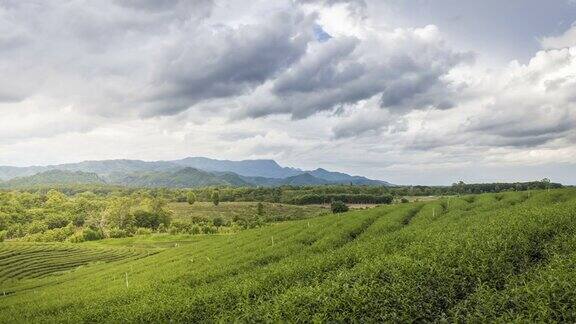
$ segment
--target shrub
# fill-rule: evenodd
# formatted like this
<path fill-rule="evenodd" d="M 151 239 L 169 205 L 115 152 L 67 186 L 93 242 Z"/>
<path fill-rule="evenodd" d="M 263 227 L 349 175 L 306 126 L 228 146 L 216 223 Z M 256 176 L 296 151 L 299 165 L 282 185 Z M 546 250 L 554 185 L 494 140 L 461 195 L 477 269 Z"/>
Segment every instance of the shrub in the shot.
<path fill-rule="evenodd" d="M 6 236 L 6 231 L 0 231 L 0 242 L 3 242 L 5 240 Z"/>
<path fill-rule="evenodd" d="M 211 199 L 214 205 L 214 206 L 218 206 L 220 201 L 220 197 L 219 190 L 218 192 L 217 190 L 212 193 Z"/>
<path fill-rule="evenodd" d="M 225 225 L 225 221 L 222 217 L 216 216 L 212 221 L 213 225 L 217 227 L 220 227 Z"/>
<path fill-rule="evenodd" d="M 90 228 L 85 228 L 82 232 L 84 240 L 86 241 L 90 241 L 99 240 L 103 238 L 101 231 L 92 229 Z"/>
<path fill-rule="evenodd" d="M 353 194 L 344 193 L 340 194 L 306 194 L 295 197 L 288 202 L 300 205 L 317 204 L 323 204 L 328 203 L 332 201 L 341 201 L 345 203 L 354 204 L 389 204 L 393 202 L 393 196 L 388 194 L 383 195 L 363 194 Z"/>
<path fill-rule="evenodd" d="M 0 211 L 0 232 L 1 230 L 5 230 L 8 228 L 8 224 L 10 223 L 9 219 L 9 215 L 6 214 Z"/>
<path fill-rule="evenodd" d="M 169 234 L 200 234 L 201 230 L 199 226 L 189 222 L 181 221 L 173 221 L 168 230 Z"/>
<path fill-rule="evenodd" d="M 335 201 L 331 203 L 331 210 L 333 214 L 347 212 L 349 209 L 347 205 L 344 202 L 340 201 Z"/>
<path fill-rule="evenodd" d="M 141 227 L 137 229 L 136 232 L 137 235 L 145 235 L 152 234 L 152 230 L 149 228 L 143 228 Z"/>
<path fill-rule="evenodd" d="M 191 192 L 188 192 L 187 196 L 187 200 L 188 204 L 193 205 L 196 201 L 196 196 L 194 192 L 190 191 Z"/>
<path fill-rule="evenodd" d="M 41 234 L 37 234 L 31 237 L 30 241 L 49 242 L 63 242 L 67 240 L 70 236 L 74 234 L 75 228 L 71 225 L 65 227 L 52 229 L 48 230 Z"/>
<path fill-rule="evenodd" d="M 113 228 L 109 230 L 109 237 L 114 238 L 121 238 L 130 236 L 130 234 L 127 230 L 118 228 Z"/>
<path fill-rule="evenodd" d="M 243 228 L 246 229 L 251 228 L 255 228 L 261 226 L 264 222 L 262 218 L 257 215 L 246 215 L 242 216 L 236 216 L 235 218 L 235 222 Z"/>
<path fill-rule="evenodd" d="M 14 238 L 23 237 L 26 233 L 23 225 L 18 223 L 8 227 L 5 234 L 7 238 Z"/>
<path fill-rule="evenodd" d="M 214 234 L 218 232 L 218 229 L 215 227 L 213 226 L 205 225 L 203 226 L 202 227 L 202 233 L 207 234 Z"/>
<path fill-rule="evenodd" d="M 157 214 L 148 211 L 142 210 L 138 210 L 134 212 L 134 223 L 136 227 L 145 228 L 149 228 L 156 229 L 159 225 L 161 220 L 160 219 Z"/>
<path fill-rule="evenodd" d="M 403 197 L 402 199 L 401 197 L 401 203 L 409 203 L 409 200 L 407 198 Z"/>
<path fill-rule="evenodd" d="M 72 236 L 71 235 L 68 239 L 69 242 L 74 243 L 81 243 L 85 241 L 84 236 L 82 231 L 74 233 Z"/>
<path fill-rule="evenodd" d="M 36 220 L 29 224 L 27 228 L 27 232 L 28 234 L 32 234 L 41 233 L 48 230 L 48 226 L 44 222 Z"/>
<path fill-rule="evenodd" d="M 70 221 L 64 216 L 62 215 L 51 215 L 47 217 L 45 221 L 48 228 L 49 229 L 53 229 L 60 228 L 64 227 L 68 225 Z"/>
<path fill-rule="evenodd" d="M 204 223 L 210 222 L 210 219 L 206 216 L 195 215 L 191 215 L 190 217 L 190 221 L 193 223 L 199 224 Z"/>
<path fill-rule="evenodd" d="M 82 227 L 84 225 L 85 221 L 85 216 L 80 214 L 76 214 L 72 219 L 72 222 L 75 226 L 80 227 Z"/>

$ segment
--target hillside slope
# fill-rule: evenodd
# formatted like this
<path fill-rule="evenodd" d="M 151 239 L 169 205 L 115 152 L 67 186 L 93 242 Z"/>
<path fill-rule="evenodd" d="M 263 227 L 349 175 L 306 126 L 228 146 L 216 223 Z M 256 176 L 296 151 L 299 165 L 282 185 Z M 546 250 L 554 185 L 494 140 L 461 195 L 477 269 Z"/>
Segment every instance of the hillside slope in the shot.
<path fill-rule="evenodd" d="M 15 178 L 5 182 L 0 182 L 0 188 L 26 188 L 36 186 L 50 186 L 57 185 L 80 184 L 103 184 L 106 182 L 95 173 L 91 173 L 76 171 L 77 172 L 56 170 L 48 170 L 50 171 L 41 172 L 37 174 L 29 176 Z"/>
<path fill-rule="evenodd" d="M 189 188 L 209 186 L 246 186 L 251 185 L 234 174 L 225 174 L 219 175 L 188 167 L 172 172 L 147 172 L 130 174 L 126 176 L 115 178 L 114 183 L 128 186 L 137 187 L 157 188 L 161 187 L 178 188 Z"/>
<path fill-rule="evenodd" d="M 576 317 L 576 192 L 573 188 L 558 190 L 456 197 L 425 203 L 410 203 L 281 223 L 231 235 L 176 237 L 167 235 L 111 240 L 81 245 L 95 248 L 124 246 L 157 252 L 146 257 L 84 266 L 74 271 L 32 279 L 5 281 L 15 273 L 23 273 L 43 266 L 32 259 L 19 260 L 20 269 L 7 269 L 1 258 L 11 253 L 8 245 L 0 243 L 0 291 L 6 292 L 0 303 L 0 322 L 87 322 L 202 322 L 207 321 L 308 322 L 312 321 L 369 322 L 455 321 L 460 322 L 574 322 Z M 50 246 L 45 246 L 45 253 L 50 253 Z"/>
<path fill-rule="evenodd" d="M 145 173 L 148 178 L 166 177 L 169 173 L 173 173 L 183 169 L 190 168 L 210 173 L 217 177 L 223 175 L 222 179 L 212 181 L 208 183 L 238 186 L 252 185 L 257 186 L 274 186 L 291 184 L 291 178 L 300 176 L 309 177 L 305 184 L 323 184 L 327 183 L 338 184 L 375 185 L 390 185 L 387 181 L 373 180 L 359 176 L 353 176 L 342 173 L 329 171 L 322 169 L 317 169 L 313 171 L 304 171 L 299 169 L 279 166 L 275 160 L 244 160 L 236 161 L 212 159 L 201 157 L 190 157 L 185 159 L 170 161 L 146 161 L 119 159 L 113 160 L 91 161 L 45 166 L 20 167 L 0 166 L 0 181 L 31 176 L 48 171 L 54 170 L 76 172 L 94 173 L 111 183 L 122 184 L 121 180 L 128 177 L 133 178 L 142 177 Z M 163 182 L 157 179 L 148 179 L 153 182 Z M 177 181 L 179 187 L 186 186 L 182 183 Z M 197 186 L 193 181 L 189 187 Z M 132 180 L 136 183 L 141 180 Z"/>
<path fill-rule="evenodd" d="M 202 157 L 189 157 L 184 159 L 172 161 L 171 162 L 181 166 L 191 167 L 207 171 L 222 172 L 232 172 L 242 176 L 251 177 L 280 178 L 284 178 L 300 174 L 302 171 L 294 168 L 282 167 L 274 160 L 247 160 L 235 161 L 211 159 Z"/>

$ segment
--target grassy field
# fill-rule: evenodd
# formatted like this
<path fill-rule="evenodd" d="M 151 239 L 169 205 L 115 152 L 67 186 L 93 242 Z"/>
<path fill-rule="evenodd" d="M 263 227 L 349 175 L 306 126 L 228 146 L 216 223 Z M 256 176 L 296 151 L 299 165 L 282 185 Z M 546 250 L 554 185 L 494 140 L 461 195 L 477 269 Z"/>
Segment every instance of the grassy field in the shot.
<path fill-rule="evenodd" d="M 168 208 L 174 212 L 174 219 L 187 221 L 192 220 L 201 220 L 212 221 L 215 217 L 220 217 L 226 221 L 230 221 L 236 217 L 242 217 L 248 215 L 257 215 L 257 203 L 253 202 L 222 202 L 215 207 L 211 202 L 197 202 L 192 205 L 183 202 L 181 203 L 169 203 Z M 301 206 L 273 203 L 263 203 L 263 217 L 268 221 L 278 221 L 302 219 L 317 216 L 320 214 L 329 212 L 329 207 L 315 206 Z"/>
<path fill-rule="evenodd" d="M 393 205 L 277 223 L 232 234 L 187 236 L 153 235 L 90 242 L 73 245 L 61 244 L 0 243 L 0 322 L 113 322 L 284 321 L 452 321 L 467 322 L 508 321 L 527 322 L 576 322 L 576 189 L 489 194 Z M 188 207 L 181 206 L 183 210 L 176 213 L 186 218 Z"/>

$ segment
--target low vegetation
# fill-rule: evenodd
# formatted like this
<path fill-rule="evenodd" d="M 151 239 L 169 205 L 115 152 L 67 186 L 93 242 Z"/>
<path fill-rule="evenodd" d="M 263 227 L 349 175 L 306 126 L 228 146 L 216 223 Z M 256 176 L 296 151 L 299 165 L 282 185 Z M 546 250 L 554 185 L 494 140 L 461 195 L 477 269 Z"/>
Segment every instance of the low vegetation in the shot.
<path fill-rule="evenodd" d="M 58 257 L 50 258 L 49 253 L 57 254 L 72 244 L 60 243 L 51 245 L 13 241 L 0 244 L 0 278 L 11 278 L 0 283 L 0 322 L 89 322 L 173 322 L 232 321 L 271 322 L 284 321 L 303 322 L 318 321 L 341 322 L 428 322 L 575 322 L 576 315 L 576 189 L 559 189 L 449 197 L 427 202 L 412 202 L 296 220 L 220 235 L 184 235 L 154 234 L 79 243 L 73 255 L 92 255 L 94 259 L 63 260 L 62 268 L 57 267 Z M 13 276 L 45 266 L 53 269 L 38 275 Z M 17 252 L 26 248 L 43 249 L 38 258 Z M 102 255 L 123 255 L 117 259 L 107 259 Z M 184 201 L 180 206 L 194 207 Z"/>
<path fill-rule="evenodd" d="M 187 202 L 173 202 L 152 192 L 144 191 L 129 192 L 115 191 L 108 195 L 98 195 L 91 192 L 85 192 L 69 196 L 55 190 L 51 190 L 46 193 L 34 192 L 0 192 L 0 240 L 13 240 L 33 242 L 69 242 L 73 243 L 156 233 L 187 234 L 203 234 L 230 233 L 241 229 L 257 227 L 272 222 L 310 217 L 319 214 L 324 209 L 316 206 L 299 207 L 273 203 L 259 204 L 255 202 L 251 203 L 219 202 L 219 191 L 214 191 L 211 202 L 195 202 L 194 192 L 187 192 Z"/>

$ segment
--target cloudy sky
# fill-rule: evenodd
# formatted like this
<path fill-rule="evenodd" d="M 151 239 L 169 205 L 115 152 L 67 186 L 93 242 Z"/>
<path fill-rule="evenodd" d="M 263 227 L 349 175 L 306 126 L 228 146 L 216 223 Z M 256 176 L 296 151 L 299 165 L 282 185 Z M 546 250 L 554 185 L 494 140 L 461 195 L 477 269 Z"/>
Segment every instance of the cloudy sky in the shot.
<path fill-rule="evenodd" d="M 162 160 L 196 156 L 230 159 L 272 158 L 284 165 L 308 169 L 319 167 L 381 179 L 400 184 L 448 184 L 455 182 L 530 180 L 548 177 L 555 181 L 576 185 L 576 0 L 489 0 L 477 1 L 443 0 L 279 0 L 272 1 L 210 0 L 0 0 L 0 165 L 21 166 L 118 158 Z"/>

